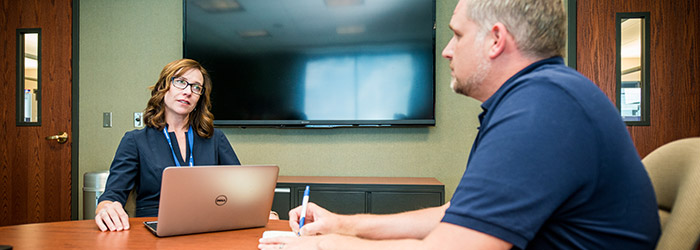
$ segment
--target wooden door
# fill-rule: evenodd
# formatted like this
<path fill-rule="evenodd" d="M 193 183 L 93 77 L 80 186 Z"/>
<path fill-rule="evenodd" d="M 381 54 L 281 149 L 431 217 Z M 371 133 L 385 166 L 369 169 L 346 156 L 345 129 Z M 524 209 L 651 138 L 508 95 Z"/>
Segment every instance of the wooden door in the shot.
<path fill-rule="evenodd" d="M 72 0 L 42 1 L 0 0 L 0 41 L 2 49 L 0 56 L 0 148 L 0 226 L 26 223 L 71 220 L 71 158 L 72 136 L 71 130 L 72 56 Z M 28 29 L 37 27 L 41 32 L 40 44 L 41 50 L 39 59 L 40 67 L 41 117 L 38 125 L 24 126 L 17 126 L 17 29 Z M 55 135 L 61 132 L 67 132 L 69 137 L 67 143 L 60 144 L 55 140 L 46 140 L 47 136 Z"/>
<path fill-rule="evenodd" d="M 616 13 L 633 12 L 650 12 L 650 63 L 649 67 L 650 75 L 649 83 L 650 89 L 650 126 L 627 126 L 630 134 L 641 157 L 645 156 L 655 149 L 669 142 L 683 138 L 700 136 L 700 17 L 700 0 L 597 0 L 593 1 L 577 1 L 577 69 L 594 82 L 615 102 L 616 74 L 615 69 L 616 59 L 616 34 L 615 17 Z"/>

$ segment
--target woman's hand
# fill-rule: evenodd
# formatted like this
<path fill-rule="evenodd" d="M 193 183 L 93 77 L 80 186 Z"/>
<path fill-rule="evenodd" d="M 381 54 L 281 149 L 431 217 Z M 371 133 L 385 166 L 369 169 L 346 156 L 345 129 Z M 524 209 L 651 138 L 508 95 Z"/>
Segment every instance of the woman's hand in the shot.
<path fill-rule="evenodd" d="M 279 219 L 279 214 L 275 211 L 270 211 L 269 218 L 269 220 L 279 220 L 280 218 Z"/>
<path fill-rule="evenodd" d="M 123 208 L 122 204 L 119 202 L 107 201 L 103 201 L 99 203 L 95 212 L 95 220 L 97 225 L 101 231 L 105 231 L 109 229 L 111 231 L 118 231 L 127 230 L 130 228 L 129 221 L 129 217 Z"/>

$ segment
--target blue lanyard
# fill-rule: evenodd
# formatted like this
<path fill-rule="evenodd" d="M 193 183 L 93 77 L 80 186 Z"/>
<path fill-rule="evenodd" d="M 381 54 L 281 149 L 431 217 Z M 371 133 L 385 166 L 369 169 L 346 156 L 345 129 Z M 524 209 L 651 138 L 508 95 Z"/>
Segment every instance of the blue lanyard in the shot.
<path fill-rule="evenodd" d="M 190 152 L 189 161 L 189 165 L 190 167 L 194 166 L 193 161 L 193 138 L 192 127 L 190 126 L 188 130 L 187 134 L 189 145 Z M 171 150 L 175 164 L 179 167 L 181 166 L 172 146 L 171 140 L 167 131 L 167 124 L 163 130 L 163 131 Z"/>

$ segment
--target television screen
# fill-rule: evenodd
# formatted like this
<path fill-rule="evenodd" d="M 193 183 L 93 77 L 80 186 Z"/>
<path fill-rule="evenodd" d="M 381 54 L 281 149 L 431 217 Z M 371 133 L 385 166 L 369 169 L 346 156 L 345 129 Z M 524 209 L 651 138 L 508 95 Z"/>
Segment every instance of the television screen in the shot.
<path fill-rule="evenodd" d="M 435 98 L 434 68 L 435 52 L 435 0 L 185 0 L 184 5 L 184 57 L 198 60 L 209 72 L 213 82 L 211 97 L 215 125 L 224 126 L 327 127 L 344 126 L 384 126 L 407 125 L 429 126 L 435 124 L 434 108 Z"/>

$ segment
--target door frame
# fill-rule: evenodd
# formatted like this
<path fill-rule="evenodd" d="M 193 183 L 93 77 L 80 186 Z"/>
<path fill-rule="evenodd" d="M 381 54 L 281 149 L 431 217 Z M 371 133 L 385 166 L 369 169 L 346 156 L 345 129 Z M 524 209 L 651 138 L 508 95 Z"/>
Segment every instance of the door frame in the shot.
<path fill-rule="evenodd" d="M 567 18 L 567 36 L 568 46 L 566 54 L 567 55 L 567 59 L 566 63 L 570 68 L 577 69 L 577 44 L 576 46 L 577 38 L 577 0 L 568 0 L 566 8 Z"/>
<path fill-rule="evenodd" d="M 72 56 L 71 64 L 72 70 L 71 103 L 71 118 L 72 122 L 71 127 L 71 132 L 72 136 L 71 143 L 71 220 L 78 220 L 79 193 L 80 189 L 78 188 L 79 182 L 79 149 L 79 80 L 79 35 L 80 31 L 79 27 L 80 17 L 79 13 L 80 5 L 80 0 L 73 0 L 72 3 Z"/>

